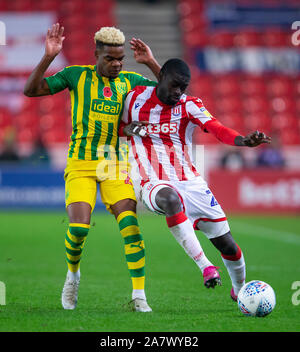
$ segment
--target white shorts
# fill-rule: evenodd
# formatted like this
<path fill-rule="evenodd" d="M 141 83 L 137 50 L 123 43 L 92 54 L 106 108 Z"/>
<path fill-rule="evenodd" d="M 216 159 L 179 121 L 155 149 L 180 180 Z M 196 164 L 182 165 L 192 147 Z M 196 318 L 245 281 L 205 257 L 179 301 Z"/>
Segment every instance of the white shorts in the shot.
<path fill-rule="evenodd" d="M 176 191 L 182 203 L 182 207 L 186 215 L 192 223 L 195 230 L 201 230 L 209 239 L 218 237 L 223 235 L 230 231 L 226 216 L 224 212 L 214 196 L 201 176 L 197 176 L 194 180 L 186 181 L 173 181 L 151 180 L 144 185 L 141 190 L 141 199 L 146 208 L 158 214 L 164 214 L 163 210 L 159 208 L 155 201 L 155 197 L 159 190 L 165 187 L 170 187 Z"/>

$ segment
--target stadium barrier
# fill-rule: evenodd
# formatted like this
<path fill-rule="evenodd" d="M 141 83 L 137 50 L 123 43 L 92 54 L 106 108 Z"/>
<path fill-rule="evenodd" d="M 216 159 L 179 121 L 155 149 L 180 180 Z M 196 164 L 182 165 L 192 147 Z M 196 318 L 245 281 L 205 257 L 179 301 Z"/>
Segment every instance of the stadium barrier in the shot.
<path fill-rule="evenodd" d="M 50 209 L 57 210 L 65 210 L 65 193 L 63 173 L 62 171 L 58 171 L 47 168 L 34 168 L 15 166 L 17 167 L 8 166 L 0 168 L 0 208 L 3 210 L 15 209 L 26 210 L 37 210 L 35 209 L 44 210 Z M 105 209 L 104 205 L 100 202 L 100 196 L 96 204 L 96 209 Z"/>
<path fill-rule="evenodd" d="M 226 212 L 241 213 L 278 214 L 295 214 L 300 213 L 300 171 L 288 171 L 264 169 L 259 170 L 229 171 L 221 169 L 215 169 L 210 171 L 208 180 L 211 189 L 215 194 L 218 201 Z"/>

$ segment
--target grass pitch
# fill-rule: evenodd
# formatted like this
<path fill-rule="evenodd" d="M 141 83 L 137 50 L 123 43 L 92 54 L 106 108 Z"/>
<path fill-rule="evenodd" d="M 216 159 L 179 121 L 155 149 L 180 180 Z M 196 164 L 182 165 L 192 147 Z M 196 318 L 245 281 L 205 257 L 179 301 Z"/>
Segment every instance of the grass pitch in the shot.
<path fill-rule="evenodd" d="M 66 273 L 66 266 L 64 254 L 64 237 L 68 222 L 64 212 L 58 213 L 29 212 L 23 213 L 0 213 L 1 230 L 0 279 L 6 286 L 6 305 L 0 305 L 0 332 L 87 332 L 245 332 L 300 331 L 300 305 L 292 304 L 292 296 L 298 293 L 292 289 L 292 283 L 300 280 L 299 252 L 300 248 L 300 221 L 295 217 L 287 217 L 229 216 L 232 233 L 243 251 L 247 267 L 247 280 L 260 279 L 270 284 L 275 290 L 277 301 L 275 309 L 270 315 L 264 318 L 253 318 L 243 316 L 238 309 L 237 304 L 230 299 L 231 282 L 219 254 L 202 233 L 196 232 L 209 259 L 221 268 L 222 286 L 214 289 L 206 289 L 203 284 L 203 278 L 196 265 L 189 259 L 168 230 L 164 217 L 150 214 L 139 214 L 139 222 L 146 246 L 146 293 L 153 312 L 145 314 L 129 311 L 127 303 L 131 298 L 131 284 L 124 256 L 123 241 L 119 233 L 117 223 L 111 215 L 95 212 L 92 219 L 92 226 L 84 249 L 81 268 L 82 273 L 77 310 L 67 312 L 61 308 L 60 297 Z M 297 298 L 300 302 L 300 291 Z"/>

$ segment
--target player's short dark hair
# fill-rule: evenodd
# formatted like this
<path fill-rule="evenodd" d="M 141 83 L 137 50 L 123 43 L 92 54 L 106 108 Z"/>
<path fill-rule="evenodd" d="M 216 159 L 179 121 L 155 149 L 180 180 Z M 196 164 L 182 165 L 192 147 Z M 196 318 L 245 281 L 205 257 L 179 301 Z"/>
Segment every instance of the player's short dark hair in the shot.
<path fill-rule="evenodd" d="M 189 79 L 191 78 L 191 75 L 190 70 L 188 66 L 183 60 L 177 58 L 174 58 L 167 60 L 162 67 L 160 72 L 161 74 L 162 75 L 177 74 L 181 76 L 185 77 Z"/>

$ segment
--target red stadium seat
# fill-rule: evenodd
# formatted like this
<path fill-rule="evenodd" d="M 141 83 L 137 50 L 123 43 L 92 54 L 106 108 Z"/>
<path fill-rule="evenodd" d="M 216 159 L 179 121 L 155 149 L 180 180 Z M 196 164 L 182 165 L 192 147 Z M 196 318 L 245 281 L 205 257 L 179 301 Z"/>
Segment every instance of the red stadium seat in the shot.
<path fill-rule="evenodd" d="M 242 110 L 243 106 L 240 98 L 238 97 L 234 97 L 230 96 L 232 97 L 221 97 L 216 100 L 216 104 L 215 104 L 217 116 L 225 112 L 229 114 L 233 113 L 240 114 L 242 113 Z"/>
<path fill-rule="evenodd" d="M 103 0 L 99 1 L 84 1 L 84 9 L 86 14 L 89 14 L 94 16 L 96 14 L 106 13 L 107 15 L 112 14 L 113 11 L 115 7 L 115 1 L 111 0 Z"/>
<path fill-rule="evenodd" d="M 177 6 L 177 12 L 183 17 L 187 17 L 194 14 L 201 14 L 203 11 L 204 5 L 202 1 L 194 0 L 180 0 Z"/>
<path fill-rule="evenodd" d="M 20 114 L 16 115 L 14 119 L 14 123 L 17 129 L 32 128 L 32 129 L 36 127 L 34 126 L 37 126 L 39 122 L 39 115 L 35 112 L 29 110 L 27 111 L 21 112 Z"/>
<path fill-rule="evenodd" d="M 235 35 L 234 42 L 235 46 L 240 47 L 245 47 L 260 46 L 261 44 L 261 37 L 260 33 L 255 30 L 249 29 L 247 30 L 245 30 L 241 31 Z"/>
<path fill-rule="evenodd" d="M 269 113 L 269 102 L 265 97 L 261 96 L 248 96 L 243 99 L 243 108 L 244 114 L 253 114 L 261 112 L 267 114 Z"/>
<path fill-rule="evenodd" d="M 59 7 L 59 0 L 41 0 L 37 1 L 34 1 L 33 4 L 33 9 L 36 11 L 57 11 Z"/>
<path fill-rule="evenodd" d="M 279 97 L 276 97 L 271 99 L 271 108 L 274 114 L 275 113 L 281 113 L 285 112 L 292 113 L 296 114 L 296 106 L 295 102 L 293 98 L 288 96 L 283 96 Z"/>
<path fill-rule="evenodd" d="M 209 45 L 220 48 L 225 49 L 230 48 L 234 46 L 234 43 L 235 33 L 234 33 L 230 31 L 223 30 L 219 30 L 210 34 L 209 39 Z"/>
<path fill-rule="evenodd" d="M 276 28 L 268 27 L 262 34 L 262 42 L 264 46 L 271 47 L 285 47 L 291 44 L 291 33 L 286 31 L 284 31 L 280 28 L 274 27 Z"/>
<path fill-rule="evenodd" d="M 240 87 L 239 86 L 239 81 L 237 77 L 236 76 L 228 75 L 220 75 L 214 82 L 214 94 L 218 96 L 224 96 L 233 95 L 235 96 L 239 94 Z"/>
<path fill-rule="evenodd" d="M 241 114 L 239 113 L 228 113 L 224 112 L 226 113 L 220 113 L 215 117 L 225 126 L 234 129 L 240 132 L 241 134 L 244 129 L 244 122 Z"/>
<path fill-rule="evenodd" d="M 50 96 L 48 96 L 39 100 L 39 112 L 42 114 L 46 114 L 51 112 L 55 110 L 57 110 L 57 104 L 56 106 L 54 97 Z"/>
<path fill-rule="evenodd" d="M 7 10 L 10 11 L 32 11 L 33 7 L 31 0 L 14 0 L 12 1 L 7 1 Z"/>
<path fill-rule="evenodd" d="M 85 9 L 85 1 L 81 0 L 75 0 L 77 1 L 71 0 L 65 0 L 59 2 L 59 11 L 62 16 L 73 16 L 73 15 L 82 13 Z"/>
<path fill-rule="evenodd" d="M 88 22 L 88 20 L 82 13 L 78 13 L 71 16 L 65 16 L 61 22 L 65 29 L 65 31 L 68 36 L 68 37 L 73 35 L 70 33 L 78 32 L 82 32 L 82 29 L 85 28 Z"/>
<path fill-rule="evenodd" d="M 68 143 L 69 141 L 69 135 L 67 135 L 65 131 L 61 130 L 58 130 L 52 129 L 42 134 L 42 139 L 46 146 L 49 147 L 50 147 L 58 143 Z"/>
<path fill-rule="evenodd" d="M 13 122 L 12 119 L 12 117 L 10 111 L 6 108 L 2 108 L 1 106 L 0 111 L 0 129 L 3 129 L 7 127 L 7 126 L 11 126 Z"/>
<path fill-rule="evenodd" d="M 269 95 L 273 97 L 280 96 L 290 95 L 293 94 L 294 90 L 294 83 L 288 78 L 279 76 L 277 77 L 272 79 L 268 81 L 268 91 Z"/>
<path fill-rule="evenodd" d="M 240 89 L 242 94 L 247 96 L 256 95 L 265 95 L 266 91 L 266 86 L 264 78 L 261 76 L 251 75 L 247 75 L 241 79 L 240 84 Z"/>
<path fill-rule="evenodd" d="M 190 31 L 184 34 L 183 37 L 184 45 L 188 48 L 199 48 L 203 47 L 207 45 L 209 41 L 208 35 L 202 31 L 195 30 L 197 31 Z"/>
<path fill-rule="evenodd" d="M 204 30 L 208 27 L 208 21 L 206 17 L 198 14 L 193 14 L 193 15 L 186 17 L 180 19 L 179 24 L 182 31 L 184 33 L 199 31 Z"/>
<path fill-rule="evenodd" d="M 291 129 L 284 129 L 280 131 L 280 138 L 281 144 L 286 145 L 299 145 L 300 143 L 300 135 L 299 130 Z"/>
<path fill-rule="evenodd" d="M 269 115 L 262 112 L 257 112 L 259 113 L 252 114 L 248 114 L 244 116 L 244 123 L 248 133 L 253 131 L 258 130 L 267 134 L 267 135 L 271 133 L 272 127 L 272 121 Z"/>
<path fill-rule="evenodd" d="M 22 143 L 26 143 L 33 144 L 37 139 L 39 135 L 38 129 L 34 127 L 35 128 L 33 128 L 28 127 L 21 130 L 17 130 L 17 143 L 22 144 Z"/>
<path fill-rule="evenodd" d="M 287 129 L 293 129 L 297 130 L 299 126 L 299 122 L 296 116 L 296 115 L 289 113 L 279 113 L 281 114 L 276 114 L 272 116 L 271 122 L 272 124 L 272 128 L 276 130 Z"/>
<path fill-rule="evenodd" d="M 191 95 L 196 96 L 201 98 L 202 97 L 206 95 L 211 95 L 212 91 L 213 84 L 212 83 L 212 79 L 210 75 L 203 74 L 193 78 L 193 74 L 192 76 L 192 80 L 189 86 L 189 90 Z"/>
<path fill-rule="evenodd" d="M 38 109 L 38 99 L 33 99 L 29 97 L 23 96 L 22 107 L 22 111 L 27 111 L 32 113 L 33 112 L 35 113 Z"/>

